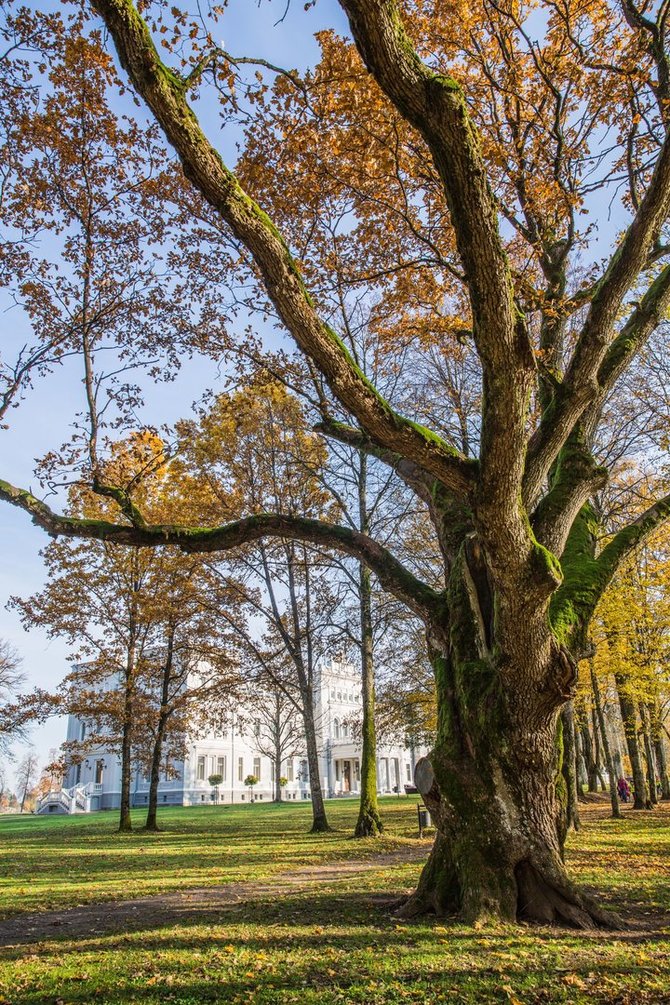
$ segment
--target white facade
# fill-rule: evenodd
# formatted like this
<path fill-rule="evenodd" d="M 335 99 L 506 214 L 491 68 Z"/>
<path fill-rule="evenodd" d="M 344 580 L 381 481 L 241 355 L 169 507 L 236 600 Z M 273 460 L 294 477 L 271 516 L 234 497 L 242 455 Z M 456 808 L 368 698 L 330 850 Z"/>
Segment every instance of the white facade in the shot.
<path fill-rule="evenodd" d="M 161 776 L 158 805 L 206 805 L 217 801 L 224 804 L 254 801 L 271 801 L 274 797 L 274 761 L 259 751 L 258 725 L 248 726 L 254 719 L 240 709 L 232 713 L 228 729 L 192 740 L 184 761 L 170 763 L 169 777 Z M 362 716 L 360 673 L 350 664 L 334 660 L 318 669 L 314 690 L 315 717 L 322 789 L 326 797 L 357 795 L 360 791 L 360 741 L 354 739 L 355 724 Z M 64 788 L 85 792 L 85 808 L 90 810 L 119 808 L 120 802 L 120 762 L 117 754 L 100 749 L 89 754 L 81 764 L 71 766 L 64 780 Z M 411 750 L 399 745 L 380 748 L 377 752 L 378 792 L 384 793 L 398 792 L 413 783 L 415 761 L 425 752 L 423 748 Z M 282 791 L 282 799 L 289 801 L 310 799 L 307 754 L 301 749 L 298 754 L 283 761 L 279 774 L 288 780 Z M 149 779 L 137 770 L 133 776 L 131 793 L 132 805 L 138 808 L 148 803 Z M 86 725 L 79 718 L 69 716 L 67 740 L 84 740 Z M 223 780 L 216 790 L 207 781 L 211 775 L 222 775 Z M 251 789 L 244 783 L 249 774 L 258 777 L 258 783 Z M 262 746 L 268 750 L 267 740 Z"/>

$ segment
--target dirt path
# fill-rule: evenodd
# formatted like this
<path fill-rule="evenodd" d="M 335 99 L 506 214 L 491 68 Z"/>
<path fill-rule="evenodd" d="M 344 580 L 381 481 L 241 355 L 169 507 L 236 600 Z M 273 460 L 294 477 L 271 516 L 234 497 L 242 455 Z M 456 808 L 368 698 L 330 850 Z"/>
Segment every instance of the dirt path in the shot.
<path fill-rule="evenodd" d="M 426 846 L 418 845 L 359 861 L 330 862 L 276 875 L 264 881 L 228 884 L 218 887 L 190 889 L 138 899 L 98 903 L 60 910 L 19 915 L 0 923 L 0 947 L 21 946 L 62 937 L 75 938 L 109 934 L 123 930 L 129 923 L 133 930 L 186 921 L 197 922 L 199 916 L 209 915 L 249 901 L 262 900 L 336 883 L 360 874 L 407 862 L 420 862 L 426 859 Z"/>

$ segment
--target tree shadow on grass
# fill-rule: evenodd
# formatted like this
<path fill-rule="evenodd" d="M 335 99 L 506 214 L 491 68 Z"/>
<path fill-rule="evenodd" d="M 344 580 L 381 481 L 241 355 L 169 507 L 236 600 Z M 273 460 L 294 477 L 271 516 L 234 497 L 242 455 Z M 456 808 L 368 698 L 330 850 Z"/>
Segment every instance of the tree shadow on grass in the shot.
<path fill-rule="evenodd" d="M 75 943 L 79 949 L 91 953 L 133 949 L 143 952 L 162 949 L 195 951 L 206 944 L 208 950 L 236 943 L 231 930 L 240 926 L 252 926 L 262 934 L 262 944 L 273 951 L 285 944 L 288 930 L 292 946 L 314 947 L 314 943 L 345 943 L 351 948 L 370 944 L 371 930 L 384 934 L 380 947 L 412 944 L 416 938 L 433 937 L 438 932 L 443 942 L 456 940 L 464 946 L 473 943 L 481 947 L 504 942 L 505 946 L 521 945 L 532 939 L 547 945 L 598 942 L 629 944 L 666 941 L 670 950 L 670 931 L 661 927 L 670 920 L 662 914 L 652 919 L 659 923 L 617 932 L 598 930 L 584 932 L 549 926 L 512 925 L 477 928 L 465 926 L 457 919 L 429 916 L 399 923 L 392 911 L 407 895 L 408 890 L 387 891 L 338 889 L 320 890 L 316 887 L 296 891 L 270 884 L 254 884 L 254 899 L 249 898 L 249 883 L 196 891 L 177 899 L 179 895 L 128 902 L 115 902 L 56 913 L 56 917 L 36 915 L 32 929 L 26 925 L 26 918 L 15 918 L 0 928 L 0 955 L 3 960 L 21 959 L 32 945 L 60 947 Z M 224 895 L 218 903 L 212 903 L 212 893 Z M 282 934 L 274 938 L 275 929 L 281 929 Z"/>
<path fill-rule="evenodd" d="M 205 911 L 202 903 L 183 901 L 179 913 L 166 920 L 139 914 L 109 914 L 103 931 L 73 932 L 59 926 L 37 945 L 29 938 L 0 952 L 0 960 L 21 979 L 6 998 L 14 1005 L 62 1002 L 113 1005 L 154 1005 L 160 1001 L 186 1005 L 212 1002 L 263 1005 L 400 1005 L 448 1002 L 452 1005 L 508 1005 L 515 997 L 525 1005 L 587 1005 L 670 1005 L 670 977 L 659 983 L 657 958 L 670 944 L 649 947 L 651 933 L 588 933 L 511 925 L 477 929 L 444 919 L 423 919 L 399 925 L 390 908 L 403 891 L 378 893 L 385 879 L 369 875 L 372 890 L 354 892 L 345 888 L 269 891 L 254 900 L 242 900 Z M 641 943 L 645 943 L 646 962 L 639 957 Z M 111 911 L 124 905 L 103 905 Z"/>
<path fill-rule="evenodd" d="M 670 978 L 661 987 L 656 963 L 640 961 L 631 951 L 631 934 L 604 937 L 555 929 L 508 926 L 494 930 L 466 928 L 453 921 L 423 921 L 399 925 L 389 913 L 390 895 L 300 891 L 281 899 L 236 904 L 209 916 L 194 908 L 186 909 L 181 919 L 166 928 L 147 928 L 130 922 L 124 930 L 73 941 L 65 936 L 39 945 L 37 953 L 14 947 L 0 953 L 6 963 L 17 961 L 16 973 L 29 973 L 26 964 L 37 968 L 9 998 L 13 1005 L 34 1005 L 61 1000 L 69 1004 L 100 1001 L 108 1005 L 152 1005 L 161 1001 L 187 1005 L 209 1002 L 279 1005 L 295 1001 L 303 1005 L 398 1005 L 410 1003 L 492 1005 L 517 999 L 527 1005 L 558 1003 L 601 1005 L 670 1005 Z"/>

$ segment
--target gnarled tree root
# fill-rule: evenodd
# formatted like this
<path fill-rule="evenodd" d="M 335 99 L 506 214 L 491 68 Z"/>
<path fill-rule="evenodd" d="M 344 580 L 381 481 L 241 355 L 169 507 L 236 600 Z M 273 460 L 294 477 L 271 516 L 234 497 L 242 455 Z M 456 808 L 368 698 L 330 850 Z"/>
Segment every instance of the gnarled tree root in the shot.
<path fill-rule="evenodd" d="M 514 872 L 517 890 L 516 911 L 507 904 L 498 903 L 483 892 L 477 898 L 470 896 L 470 909 L 464 911 L 462 901 L 451 888 L 447 897 L 436 887 L 431 888 L 421 882 L 416 892 L 393 912 L 397 918 L 412 919 L 425 914 L 433 914 L 439 917 L 457 916 L 470 923 L 479 920 L 494 920 L 558 925 L 583 930 L 605 929 L 610 931 L 627 927 L 619 916 L 602 908 L 562 877 L 552 876 L 551 881 L 527 859 L 518 863 Z"/>
<path fill-rule="evenodd" d="M 603 910 L 590 898 L 576 889 L 568 882 L 556 877 L 549 880 L 527 859 L 517 864 L 515 872 L 518 893 L 517 908 L 517 920 L 548 924 L 557 924 L 583 930 L 602 928 L 611 930 L 624 928 L 623 920 L 615 914 Z"/>

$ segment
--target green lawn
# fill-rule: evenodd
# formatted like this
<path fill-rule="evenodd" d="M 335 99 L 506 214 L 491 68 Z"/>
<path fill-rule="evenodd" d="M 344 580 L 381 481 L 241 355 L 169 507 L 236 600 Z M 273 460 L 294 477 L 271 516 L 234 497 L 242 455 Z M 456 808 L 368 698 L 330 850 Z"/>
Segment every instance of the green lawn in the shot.
<path fill-rule="evenodd" d="M 621 823 L 598 818 L 600 807 L 588 811 L 582 832 L 570 840 L 570 865 L 579 879 L 619 910 L 652 927 L 614 934 L 583 934 L 521 926 L 469 928 L 436 918 L 400 925 L 390 913 L 388 897 L 411 889 L 421 865 L 402 861 L 400 854 L 357 874 L 342 872 L 342 878 L 319 884 L 300 884 L 279 896 L 270 889 L 282 874 L 309 866 L 359 859 L 416 847 L 416 799 L 383 800 L 387 834 L 382 842 L 350 840 L 356 806 L 347 800 L 328 804 L 337 831 L 330 835 L 308 836 L 309 808 L 303 805 L 166 810 L 161 835 L 115 835 L 109 814 L 65 819 L 0 817 L 0 904 L 6 915 L 234 882 L 268 880 L 268 892 L 226 907 L 195 909 L 151 926 L 131 917 L 113 934 L 90 931 L 75 939 L 56 933 L 45 942 L 0 950 L 0 1003 L 173 1003 L 226 1002 L 388 1005 L 405 1002 L 502 1003 L 532 1005 L 549 1002 L 637 1005 L 670 1003 L 670 915 L 670 848 L 670 811 L 627 815 Z"/>
<path fill-rule="evenodd" d="M 416 844 L 416 797 L 384 800 L 386 834 L 380 841 L 362 842 L 351 840 L 356 803 L 352 800 L 332 800 L 328 805 L 329 818 L 336 831 L 323 835 L 309 835 L 311 811 L 308 803 L 263 804 L 188 808 L 167 808 L 159 812 L 159 824 L 164 830 L 158 834 L 146 834 L 141 829 L 147 810 L 135 810 L 132 820 L 138 831 L 123 835 L 113 833 L 118 818 L 109 812 L 69 817 L 0 816 L 0 918 L 24 911 L 50 910 L 61 907 L 248 880 L 260 880 L 282 871 L 322 862 L 364 857 Z"/>

